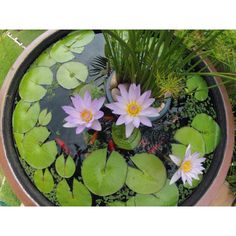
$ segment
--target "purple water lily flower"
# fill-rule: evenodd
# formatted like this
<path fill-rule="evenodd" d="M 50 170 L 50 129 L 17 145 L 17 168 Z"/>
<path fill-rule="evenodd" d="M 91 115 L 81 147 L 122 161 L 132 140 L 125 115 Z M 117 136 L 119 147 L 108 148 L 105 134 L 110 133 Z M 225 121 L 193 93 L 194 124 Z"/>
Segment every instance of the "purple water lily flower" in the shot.
<path fill-rule="evenodd" d="M 152 92 L 149 90 L 145 92 L 141 95 L 140 85 L 136 86 L 135 84 L 131 84 L 128 91 L 126 89 L 124 85 L 120 84 L 118 87 L 122 96 L 117 96 L 117 102 L 106 104 L 107 107 L 112 110 L 113 113 L 120 115 L 116 123 L 118 125 L 125 124 L 126 128 L 126 137 L 128 138 L 132 133 L 135 127 L 138 128 L 142 122 L 143 125 L 151 127 L 152 123 L 148 117 L 154 117 L 159 116 L 157 109 L 150 107 L 156 99 L 150 98 Z"/>
<path fill-rule="evenodd" d="M 63 106 L 62 108 L 68 115 L 70 115 L 65 118 L 66 123 L 62 126 L 70 128 L 76 128 L 76 134 L 79 134 L 83 132 L 85 128 L 89 129 L 93 129 L 99 131 L 101 131 L 101 125 L 99 121 L 97 120 L 103 117 L 104 113 L 100 110 L 106 98 L 102 97 L 98 99 L 96 99 L 92 100 L 90 93 L 87 90 L 83 98 L 78 95 L 75 96 L 71 98 L 73 105 L 74 106 Z"/>

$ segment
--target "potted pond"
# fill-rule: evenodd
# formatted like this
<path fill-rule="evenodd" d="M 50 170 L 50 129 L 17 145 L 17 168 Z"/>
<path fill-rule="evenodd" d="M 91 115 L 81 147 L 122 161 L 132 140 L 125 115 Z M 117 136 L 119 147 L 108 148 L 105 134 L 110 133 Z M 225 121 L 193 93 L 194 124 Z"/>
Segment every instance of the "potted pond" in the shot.
<path fill-rule="evenodd" d="M 105 31 L 47 31 L 36 39 L 20 56 L 8 74 L 1 92 L 1 165 L 14 191 L 25 205 L 54 206 L 173 206 L 208 205 L 223 182 L 230 164 L 233 148 L 233 118 L 227 94 L 218 76 L 229 78 L 233 75 L 216 72 L 206 57 L 207 53 L 203 48 L 218 36 L 214 31 L 210 32 L 205 41 L 196 44 L 194 49 L 187 48 L 185 41 L 188 31 L 181 34 L 175 31 L 163 30 L 113 30 Z"/>

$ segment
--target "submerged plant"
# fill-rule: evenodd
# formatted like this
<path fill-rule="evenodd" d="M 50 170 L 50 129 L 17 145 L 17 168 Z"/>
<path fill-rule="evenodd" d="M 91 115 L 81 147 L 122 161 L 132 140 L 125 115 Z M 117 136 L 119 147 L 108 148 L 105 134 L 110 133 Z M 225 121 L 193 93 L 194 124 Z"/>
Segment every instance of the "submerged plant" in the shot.
<path fill-rule="evenodd" d="M 170 155 L 171 160 L 178 166 L 179 166 L 179 168 L 172 177 L 170 181 L 170 184 L 172 184 L 176 182 L 177 180 L 181 178 L 184 184 L 187 182 L 191 187 L 192 185 L 193 178 L 194 179 L 200 180 L 198 175 L 203 173 L 204 168 L 201 163 L 205 161 L 205 158 L 201 157 L 200 158 L 200 153 L 196 152 L 192 154 L 191 151 L 191 146 L 189 145 L 188 144 L 183 161 L 181 161 L 181 158 L 173 155 Z"/>
<path fill-rule="evenodd" d="M 79 134 L 83 132 L 86 128 L 89 129 L 93 129 L 99 131 L 101 130 L 101 125 L 99 121 L 97 120 L 103 117 L 104 113 L 100 110 L 106 98 L 102 97 L 98 99 L 96 99 L 92 100 L 90 93 L 87 90 L 83 98 L 78 95 L 75 96 L 71 98 L 73 105 L 74 106 L 63 106 L 62 108 L 68 115 L 70 115 L 65 118 L 66 124 L 65 122 L 64 127 L 72 128 L 76 128 L 76 133 Z"/>
<path fill-rule="evenodd" d="M 136 86 L 135 84 L 131 84 L 128 91 L 126 89 L 124 85 L 120 83 L 119 87 L 121 96 L 117 96 L 117 102 L 111 103 L 106 105 L 109 109 L 113 110 L 112 113 L 120 115 L 116 122 L 116 126 L 117 125 L 125 124 L 126 128 L 126 138 L 128 138 L 132 133 L 135 127 L 138 128 L 142 122 L 143 125 L 151 127 L 152 123 L 148 117 L 155 117 L 159 116 L 157 109 L 150 107 L 156 99 L 150 98 L 152 91 L 147 91 L 141 95 L 140 85 Z"/>

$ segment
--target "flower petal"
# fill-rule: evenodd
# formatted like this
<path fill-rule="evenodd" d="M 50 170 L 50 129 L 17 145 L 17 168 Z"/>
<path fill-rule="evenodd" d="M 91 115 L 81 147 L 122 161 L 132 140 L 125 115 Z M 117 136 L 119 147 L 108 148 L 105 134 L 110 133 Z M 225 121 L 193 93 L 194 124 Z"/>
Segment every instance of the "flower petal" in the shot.
<path fill-rule="evenodd" d="M 185 158 L 183 159 L 189 158 L 191 155 L 191 145 L 189 144 L 187 148 L 186 147 Z"/>
<path fill-rule="evenodd" d="M 124 115 L 122 115 L 117 119 L 116 124 L 116 125 L 120 125 L 125 123 L 126 121 L 126 119 Z"/>
<path fill-rule="evenodd" d="M 97 111 L 94 116 L 94 119 L 99 119 L 103 117 L 104 116 L 104 112 L 100 111 Z"/>
<path fill-rule="evenodd" d="M 149 118 L 148 118 L 144 116 L 140 116 L 139 118 L 141 123 L 146 126 L 151 127 L 152 125 L 152 124 Z"/>
<path fill-rule="evenodd" d="M 117 87 L 120 89 L 121 96 L 125 98 L 128 98 L 128 91 L 126 89 L 125 85 L 121 84 Z"/>
<path fill-rule="evenodd" d="M 157 109 L 150 107 L 146 109 L 141 111 L 140 114 L 140 115 L 150 117 L 156 117 L 160 115 L 157 110 Z"/>
<path fill-rule="evenodd" d="M 138 128 L 140 124 L 140 119 L 138 117 L 134 117 L 133 119 L 133 123 L 136 128 Z"/>
<path fill-rule="evenodd" d="M 94 120 L 91 126 L 91 128 L 97 131 L 101 131 L 102 129 L 100 122 L 96 120 Z"/>
<path fill-rule="evenodd" d="M 73 104 L 75 108 L 79 110 L 80 111 L 84 109 L 84 106 L 83 101 L 79 95 L 75 95 L 77 96 L 71 97 L 71 99 Z"/>
<path fill-rule="evenodd" d="M 98 99 L 94 99 L 92 102 L 93 109 L 96 111 L 100 110 L 105 101 L 105 97 L 102 97 Z"/>
<path fill-rule="evenodd" d="M 76 134 L 79 134 L 83 132 L 85 128 L 84 126 L 77 126 L 76 130 Z"/>
<path fill-rule="evenodd" d="M 68 115 L 76 117 L 80 116 L 80 113 L 71 106 L 63 106 L 62 108 Z"/>
<path fill-rule="evenodd" d="M 134 125 L 131 123 L 130 123 L 126 125 L 126 138 L 128 138 L 132 133 L 134 129 Z"/>
<path fill-rule="evenodd" d="M 91 107 L 92 98 L 91 97 L 90 93 L 87 91 L 86 90 L 83 101 L 86 108 L 87 106 L 87 108 Z"/>
<path fill-rule="evenodd" d="M 174 163 L 178 166 L 180 166 L 181 162 L 180 158 L 177 157 L 177 156 L 170 154 L 169 156 Z"/>
<path fill-rule="evenodd" d="M 170 185 L 174 183 L 181 177 L 180 170 L 177 170 L 173 176 L 172 177 L 169 184 L 170 184 Z"/>
<path fill-rule="evenodd" d="M 71 123 L 68 123 L 68 122 L 64 124 L 63 123 L 63 127 L 68 128 L 73 128 L 78 126 L 78 125 L 74 123 L 75 124 Z"/>

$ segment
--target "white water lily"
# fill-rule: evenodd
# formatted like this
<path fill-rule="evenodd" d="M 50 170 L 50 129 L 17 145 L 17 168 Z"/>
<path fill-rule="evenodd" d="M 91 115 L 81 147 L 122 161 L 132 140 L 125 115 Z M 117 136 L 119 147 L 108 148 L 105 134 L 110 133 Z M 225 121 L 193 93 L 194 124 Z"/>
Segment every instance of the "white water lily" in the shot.
<path fill-rule="evenodd" d="M 192 154 L 191 151 L 191 146 L 189 145 L 188 144 L 183 161 L 180 160 L 182 159 L 178 157 L 173 155 L 169 155 L 171 159 L 179 168 L 172 177 L 170 181 L 170 184 L 172 184 L 176 182 L 177 180 L 181 178 L 184 184 L 187 182 L 191 187 L 192 185 L 192 180 L 195 179 L 199 180 L 199 179 L 198 175 L 204 173 L 202 172 L 205 168 L 202 165 L 206 158 L 200 157 L 200 153 L 196 152 Z"/>

